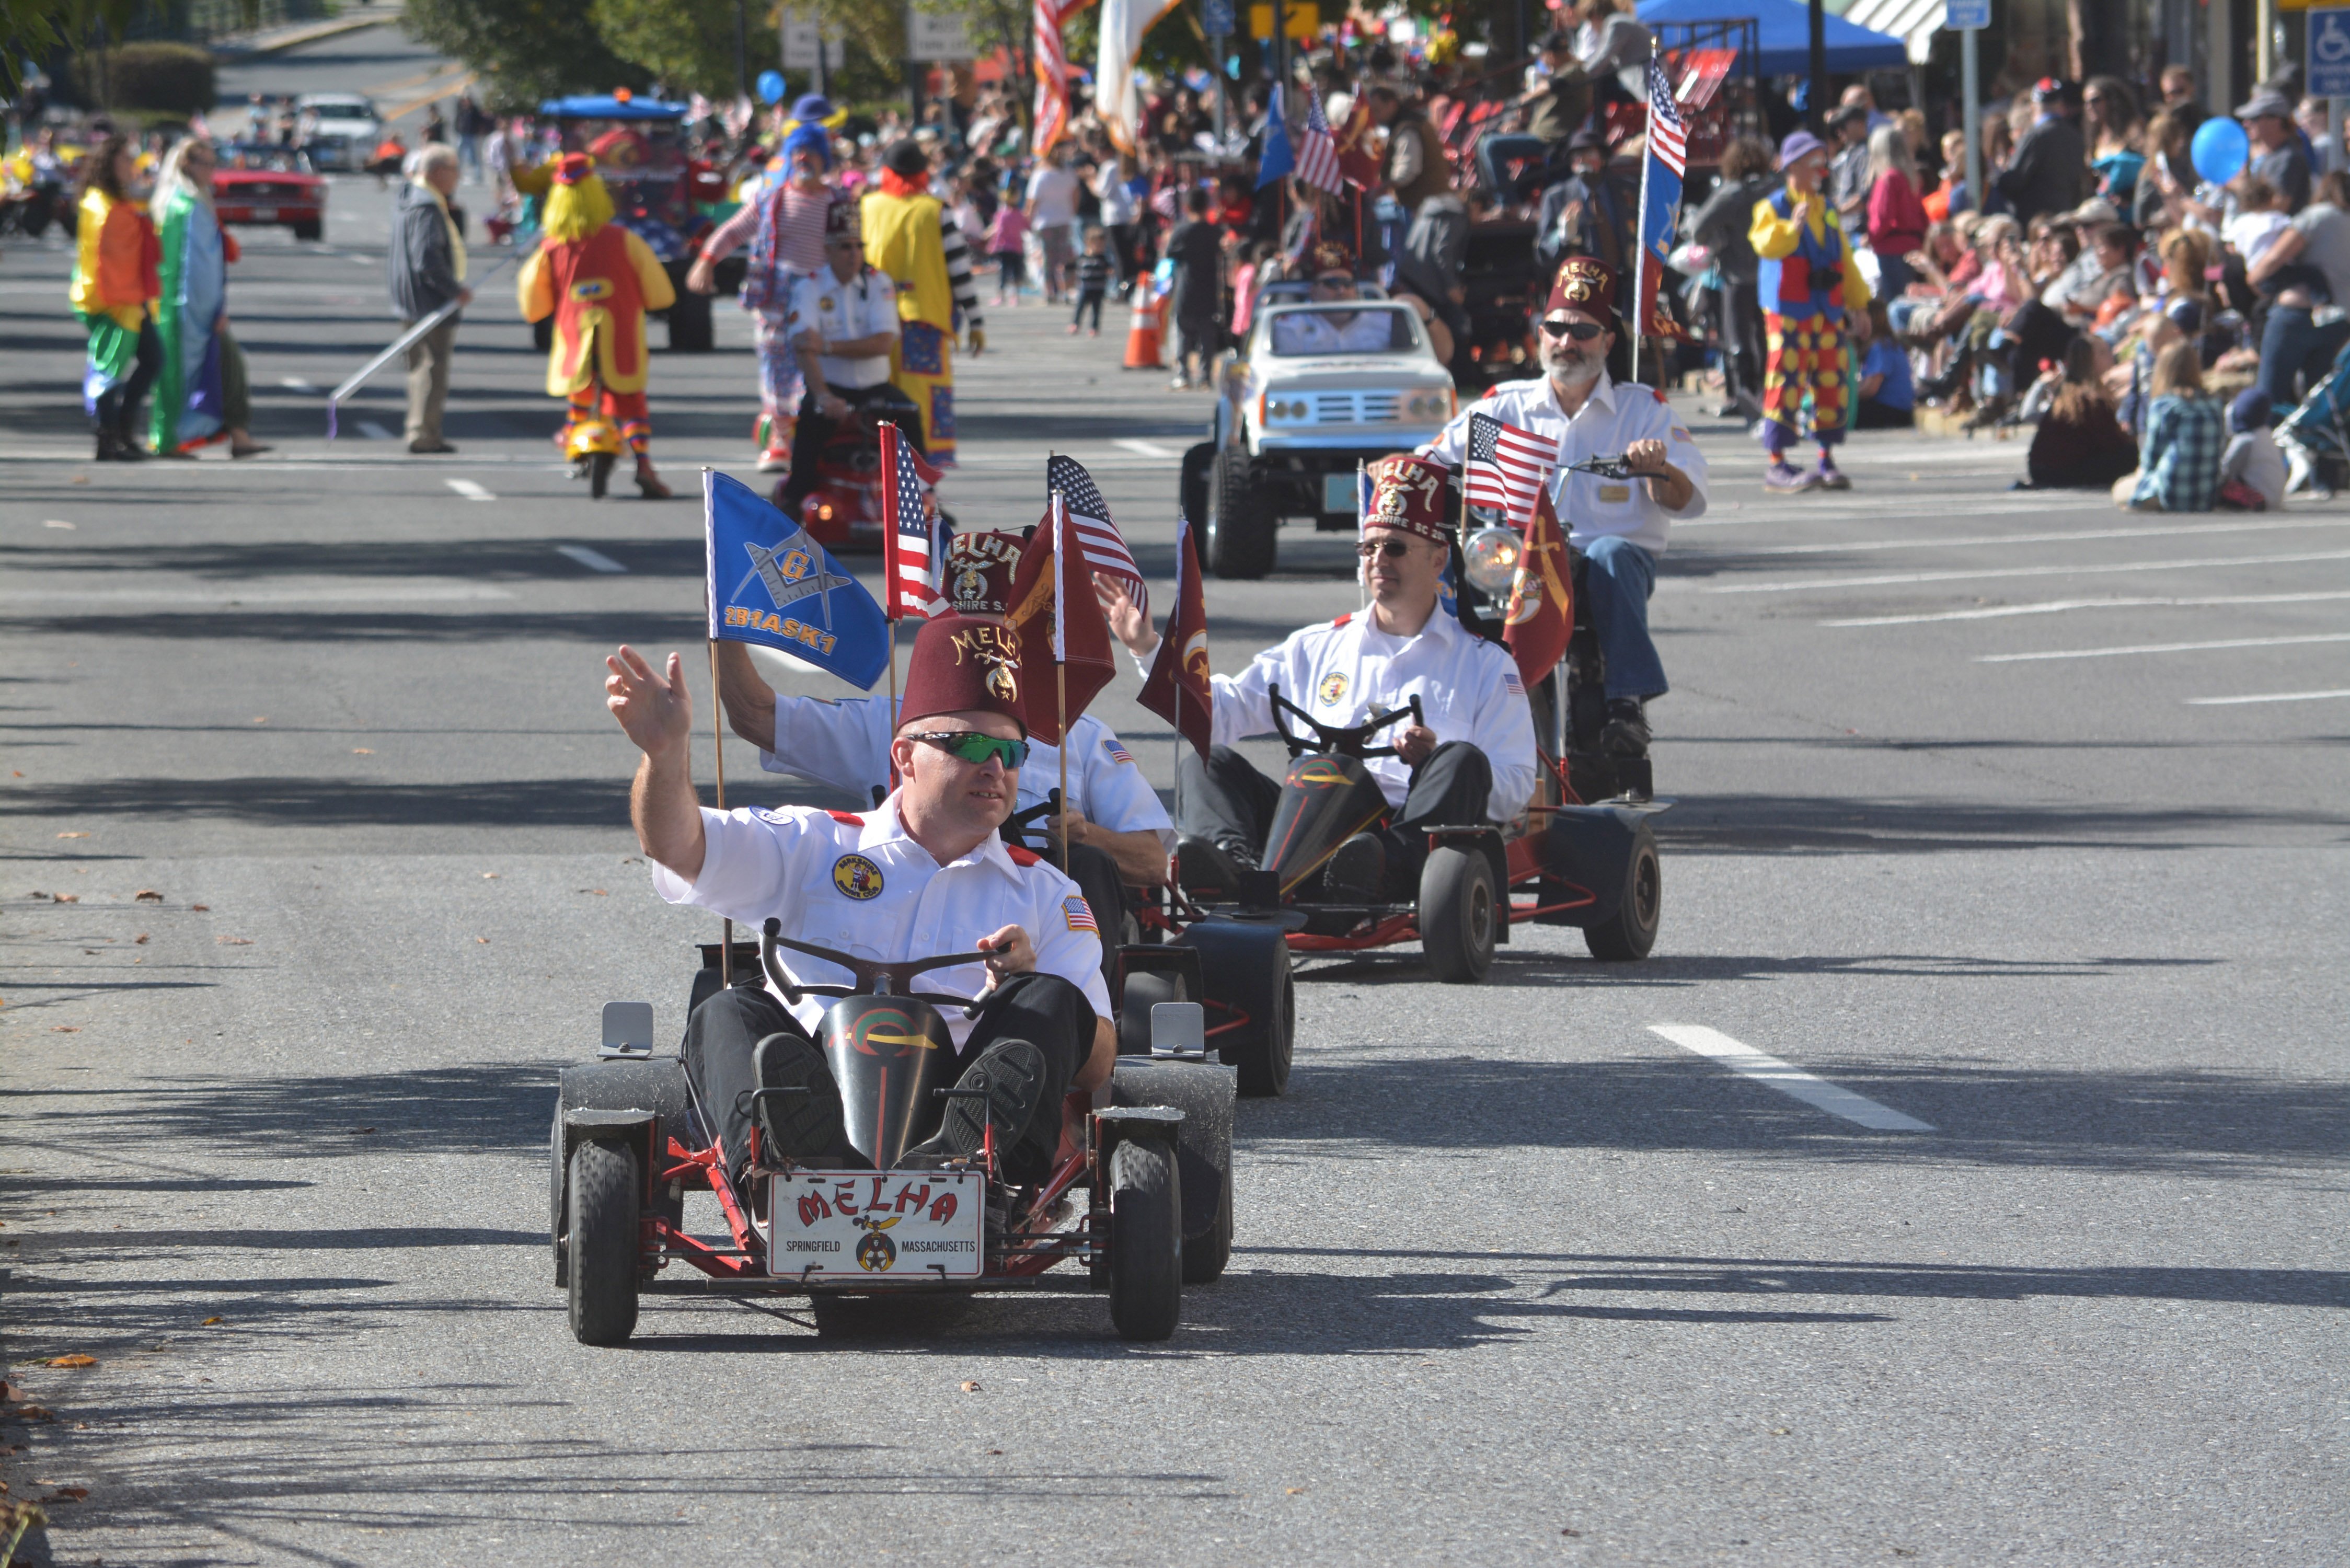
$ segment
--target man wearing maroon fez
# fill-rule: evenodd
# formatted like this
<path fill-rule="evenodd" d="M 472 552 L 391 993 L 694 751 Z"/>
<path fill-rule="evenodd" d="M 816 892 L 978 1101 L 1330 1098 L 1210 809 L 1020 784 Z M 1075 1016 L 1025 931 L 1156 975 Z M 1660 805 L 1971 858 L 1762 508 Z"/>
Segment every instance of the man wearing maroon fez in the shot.
<path fill-rule="evenodd" d="M 1258 867 L 1281 787 L 1242 756 L 1233 742 L 1274 732 L 1272 688 L 1326 726 L 1348 727 L 1419 698 L 1420 722 L 1399 721 L 1372 742 L 1395 745 L 1396 755 L 1365 760 L 1388 810 L 1383 823 L 1346 841 L 1323 870 L 1330 892 L 1373 902 L 1410 896 L 1427 851 L 1423 826 L 1510 821 L 1523 812 L 1534 788 L 1537 763 L 1530 709 L 1513 659 L 1503 648 L 1470 633 L 1439 599 L 1450 552 L 1445 467 L 1413 456 L 1394 456 L 1373 464 L 1357 549 L 1360 576 L 1371 601 L 1366 612 L 1304 628 L 1258 655 L 1240 676 L 1213 676 L 1212 746 L 1204 762 L 1189 747 L 1179 754 L 1176 821 L 1179 877 L 1187 888 L 1233 890 L 1238 871 Z M 1147 670 L 1159 642 L 1147 616 L 1116 586 L 1097 576 L 1097 588 L 1114 632 Z"/>
<path fill-rule="evenodd" d="M 704 909 L 754 927 L 776 917 L 785 938 L 889 962 L 962 951 L 984 951 L 985 961 L 931 971 L 924 988 L 950 995 L 985 996 L 974 1018 L 944 1009 L 963 1070 L 958 1085 L 981 1096 L 950 1098 L 941 1130 L 900 1163 L 933 1168 L 972 1157 L 991 1125 L 1014 1181 L 1041 1180 L 1060 1141 L 1064 1095 L 1107 1083 L 1117 1050 L 1097 923 L 1075 884 L 1035 854 L 1006 845 L 996 832 L 1012 810 L 1026 751 L 1015 634 L 989 618 L 951 614 L 924 623 L 915 643 L 890 756 L 901 783 L 879 805 L 863 815 L 799 807 L 719 812 L 700 806 L 688 769 L 694 714 L 677 653 L 660 672 L 625 645 L 608 660 L 608 705 L 641 755 L 631 794 L 631 815 L 657 890 L 670 903 Z M 762 985 L 740 983 L 708 999 L 689 1018 L 682 1054 L 705 1115 L 714 1117 L 733 1173 L 748 1168 L 754 1115 L 763 1130 L 763 1156 L 822 1166 L 863 1163 L 846 1137 L 837 1087 L 812 1035 L 827 1000 L 806 995 L 795 1005 Z M 785 966 L 796 984 L 848 984 L 854 977 L 840 966 L 786 951 Z M 808 1095 L 766 1097 L 750 1110 L 755 1045 L 776 1033 L 786 1039 L 767 1051 L 765 1087 L 806 1088 Z"/>

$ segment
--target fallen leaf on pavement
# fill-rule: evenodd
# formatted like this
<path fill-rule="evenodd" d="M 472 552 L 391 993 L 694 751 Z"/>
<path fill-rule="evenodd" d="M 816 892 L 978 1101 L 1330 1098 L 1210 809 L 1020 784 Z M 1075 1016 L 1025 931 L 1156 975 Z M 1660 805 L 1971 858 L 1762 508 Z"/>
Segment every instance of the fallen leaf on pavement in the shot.
<path fill-rule="evenodd" d="M 224 1318 L 215 1315 L 202 1320 L 203 1326 L 219 1325 L 224 1324 Z"/>
<path fill-rule="evenodd" d="M 600 888 L 578 889 L 581 894 L 588 894 L 600 897 L 608 896 L 608 890 Z"/>
<path fill-rule="evenodd" d="M 374 755 L 373 750 L 367 748 L 353 748 L 351 754 L 359 755 Z"/>
<path fill-rule="evenodd" d="M 370 1135 L 376 1132 L 377 1128 L 373 1127 L 362 1127 L 350 1129 L 354 1135 Z"/>
<path fill-rule="evenodd" d="M 255 724 L 265 724 L 269 722 L 265 716 L 256 716 L 250 722 Z"/>
<path fill-rule="evenodd" d="M 79 831 L 76 832 L 63 832 L 57 835 L 57 839 L 78 839 L 87 838 L 92 836 L 89 831 Z"/>
<path fill-rule="evenodd" d="M 78 894 L 59 893 L 53 896 L 55 901 L 60 903 L 78 903 L 80 898 Z"/>
<path fill-rule="evenodd" d="M 1284 1495 L 1294 1496 L 1303 1494 L 1306 1489 L 1303 1487 L 1284 1488 Z"/>
<path fill-rule="evenodd" d="M 97 1358 L 86 1354 L 76 1353 L 52 1358 L 47 1364 L 53 1367 L 78 1368 L 91 1366 L 97 1364 Z"/>
<path fill-rule="evenodd" d="M 70 483 L 77 484 L 87 484 L 90 483 L 88 476 L 82 474 L 76 474 L 71 477 Z"/>
<path fill-rule="evenodd" d="M 79 1032 L 79 1026 L 56 1025 L 51 1027 L 50 1032 L 64 1033 L 73 1033 Z"/>
<path fill-rule="evenodd" d="M 133 894 L 134 901 L 161 903 L 163 899 L 163 895 L 158 890 L 151 888 L 143 888 Z"/>
<path fill-rule="evenodd" d="M 209 905 L 203 903 L 195 903 L 190 907 L 192 911 L 199 912 L 209 912 Z"/>
<path fill-rule="evenodd" d="M 253 940 L 238 937 L 222 936 L 216 938 L 216 942 L 220 945 L 253 945 Z"/>
<path fill-rule="evenodd" d="M 475 940 L 477 944 L 487 945 L 491 939 L 477 936 Z"/>
<path fill-rule="evenodd" d="M 1561 1532 L 1562 1536 L 1571 1538 L 1578 1538 L 1583 1532 L 1572 1528 L 1562 1528 Z"/>
<path fill-rule="evenodd" d="M 51 1421 L 55 1419 L 54 1413 L 47 1407 L 36 1405 L 25 1405 L 8 1413 L 11 1418 L 21 1421 Z"/>
<path fill-rule="evenodd" d="M 50 1496 L 42 1500 L 45 1503 L 53 1502 L 77 1502 L 84 1500 L 88 1496 L 89 1489 L 82 1486 L 61 1487 Z"/>
<path fill-rule="evenodd" d="M 150 940 L 150 933 L 140 933 L 134 939 L 134 945 L 145 945 Z"/>
<path fill-rule="evenodd" d="M 960 1385 L 961 1391 L 966 1393 L 974 1393 L 982 1391 L 982 1385 L 977 1380 L 964 1380 Z"/>
<path fill-rule="evenodd" d="M 482 874 L 482 879 L 499 879 L 500 874 L 494 872 L 486 872 Z"/>
<path fill-rule="evenodd" d="M 23 1397 L 23 1389 L 13 1384 L 0 1380 L 0 1402 L 12 1402 L 19 1400 Z"/>

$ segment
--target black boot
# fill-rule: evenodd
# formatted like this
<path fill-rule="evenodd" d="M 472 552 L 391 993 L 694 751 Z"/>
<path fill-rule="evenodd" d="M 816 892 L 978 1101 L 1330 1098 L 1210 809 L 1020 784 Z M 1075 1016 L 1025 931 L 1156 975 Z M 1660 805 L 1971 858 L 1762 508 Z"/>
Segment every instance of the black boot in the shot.
<path fill-rule="evenodd" d="M 1638 699 L 1609 699 L 1607 706 L 1607 717 L 1599 739 L 1601 750 L 1614 755 L 1634 758 L 1646 756 L 1651 736 L 1641 701 Z"/>
<path fill-rule="evenodd" d="M 1342 844 L 1324 867 L 1324 880 L 1332 898 L 1341 901 L 1378 902 L 1383 898 L 1386 877 L 1386 849 L 1383 840 L 1374 832 L 1357 833 Z"/>
<path fill-rule="evenodd" d="M 1237 892 L 1240 871 L 1258 869 L 1256 854 L 1246 845 L 1236 840 L 1215 842 L 1193 835 L 1180 838 L 1176 849 L 1177 884 L 1188 891 Z"/>
<path fill-rule="evenodd" d="M 1013 1150 L 1036 1113 L 1045 1083 L 1045 1064 L 1040 1049 L 1024 1040 L 1002 1040 L 986 1048 L 958 1080 L 957 1090 L 976 1092 L 950 1098 L 939 1133 L 905 1154 L 900 1168 L 938 1168 L 951 1160 L 974 1158 L 981 1150 L 986 1130 L 992 1127 L 999 1161 Z"/>
<path fill-rule="evenodd" d="M 117 461 L 119 452 L 119 442 L 113 427 L 102 424 L 96 430 L 94 461 L 103 462 Z"/>
<path fill-rule="evenodd" d="M 150 455 L 129 429 L 118 429 L 116 435 L 117 452 L 114 461 L 124 462 L 144 462 Z"/>

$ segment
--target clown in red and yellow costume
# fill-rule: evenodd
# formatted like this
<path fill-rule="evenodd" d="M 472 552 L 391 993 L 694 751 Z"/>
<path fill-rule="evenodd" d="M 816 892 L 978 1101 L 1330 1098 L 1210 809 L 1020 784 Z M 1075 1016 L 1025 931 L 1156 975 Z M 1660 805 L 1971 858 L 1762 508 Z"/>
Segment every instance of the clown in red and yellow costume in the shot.
<path fill-rule="evenodd" d="M 598 415 L 618 425 L 636 462 L 636 483 L 648 500 L 671 495 L 650 462 L 646 314 L 672 305 L 675 291 L 662 265 L 642 239 L 614 221 L 612 200 L 587 154 L 572 153 L 558 161 L 546 202 L 543 244 L 524 267 L 516 285 L 522 311 L 527 320 L 555 319 L 546 384 L 548 394 L 568 400 L 567 437 L 571 428 Z"/>

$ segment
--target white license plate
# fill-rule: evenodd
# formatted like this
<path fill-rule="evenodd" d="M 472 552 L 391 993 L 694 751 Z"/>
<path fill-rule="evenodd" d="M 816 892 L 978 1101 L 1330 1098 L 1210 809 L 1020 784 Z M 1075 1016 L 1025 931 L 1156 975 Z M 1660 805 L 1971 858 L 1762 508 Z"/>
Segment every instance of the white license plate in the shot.
<path fill-rule="evenodd" d="M 264 207 L 253 209 L 253 221 L 259 223 L 273 223 L 277 219 L 278 212 L 274 208 Z"/>
<path fill-rule="evenodd" d="M 909 1282 L 978 1277 L 983 1271 L 984 1178 L 978 1172 L 796 1171 L 773 1177 L 768 1211 L 770 1267 L 775 1276 L 826 1282 Z"/>
<path fill-rule="evenodd" d="M 1327 513 L 1357 514 L 1358 507 L 1357 476 L 1352 472 L 1325 474 L 1324 480 L 1324 495 L 1322 510 Z"/>

